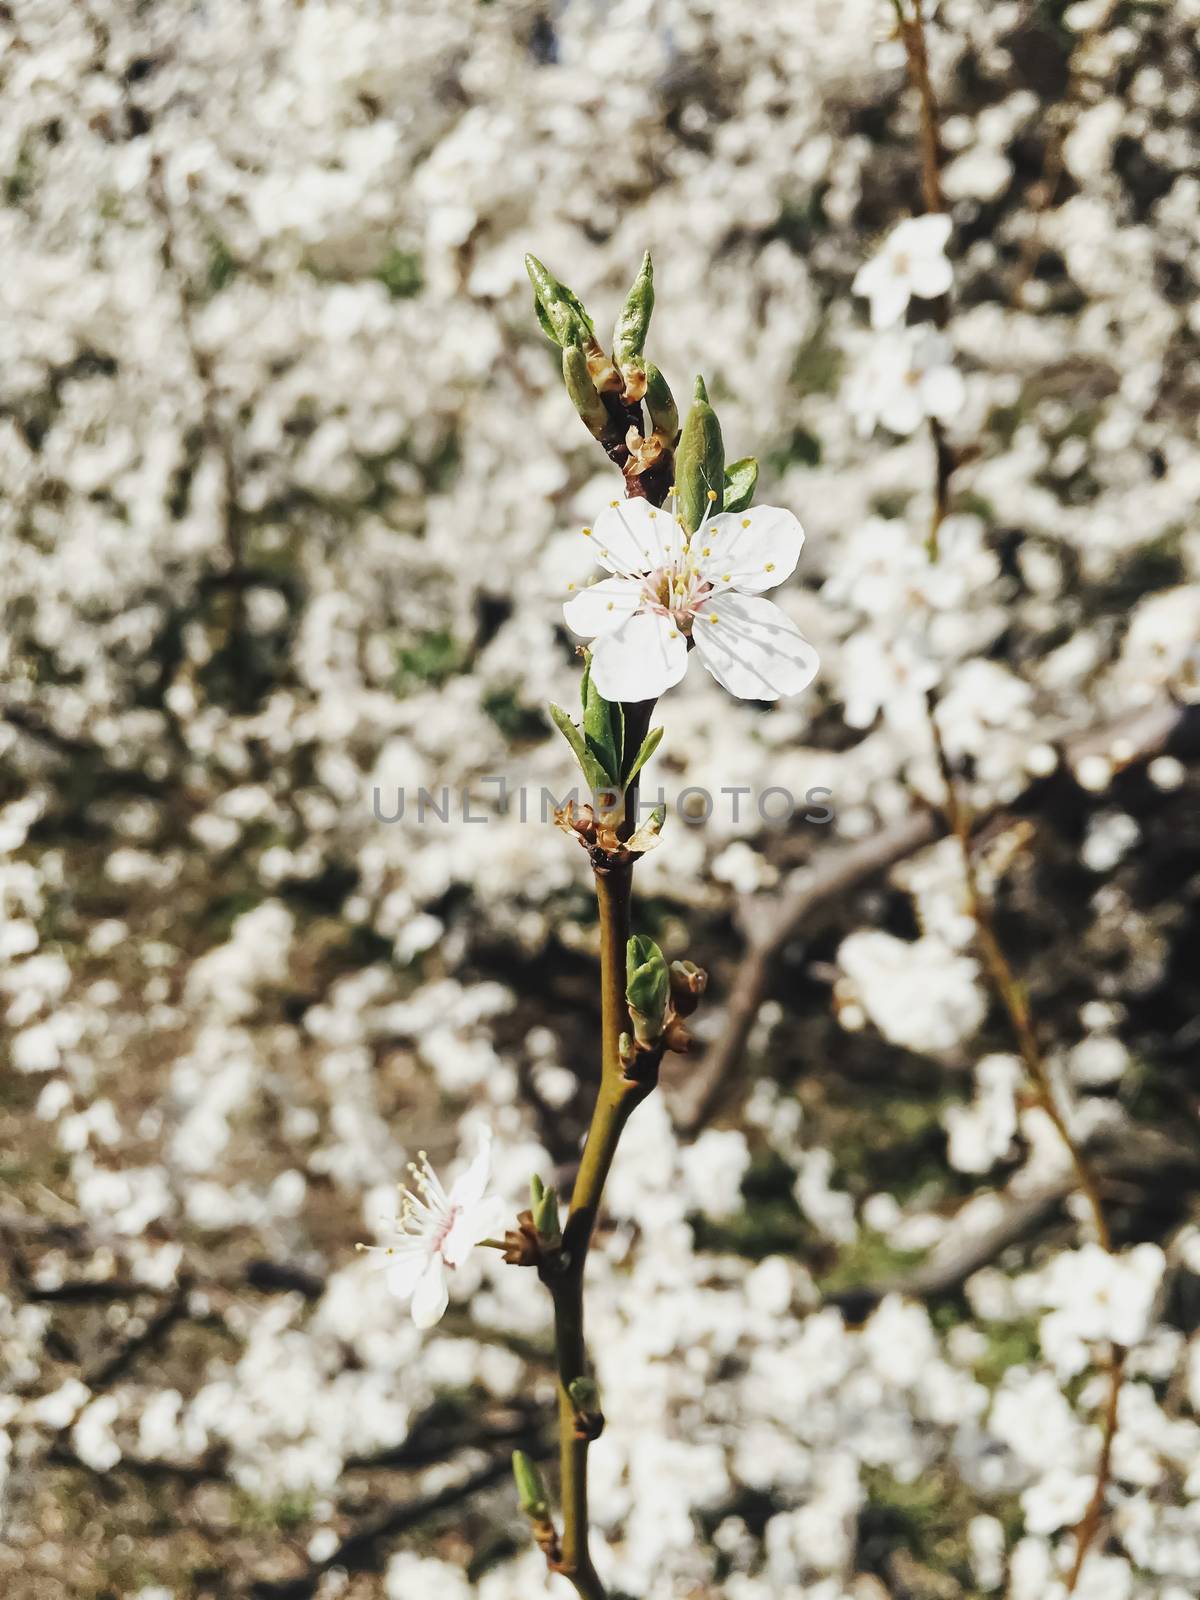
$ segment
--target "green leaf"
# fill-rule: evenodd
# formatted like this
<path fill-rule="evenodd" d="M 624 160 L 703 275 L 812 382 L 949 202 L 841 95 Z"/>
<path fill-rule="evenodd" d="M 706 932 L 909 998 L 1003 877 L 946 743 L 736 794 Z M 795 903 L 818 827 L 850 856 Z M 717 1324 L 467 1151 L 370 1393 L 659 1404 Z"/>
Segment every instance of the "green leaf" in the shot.
<path fill-rule="evenodd" d="M 619 787 L 623 760 L 624 728 L 623 710 L 618 702 L 609 702 L 599 693 L 591 679 L 589 670 L 584 708 L 583 727 L 585 739 L 594 756 L 602 763 L 606 771 L 612 775 L 610 782 L 615 787 Z"/>
<path fill-rule="evenodd" d="M 594 333 L 594 325 L 583 304 L 573 292 L 553 276 L 537 258 L 527 254 L 524 262 L 534 290 L 535 309 L 539 322 L 548 337 L 562 347 L 575 344 L 583 345 Z"/>
<path fill-rule="evenodd" d="M 645 367 L 647 386 L 644 399 L 653 431 L 658 434 L 671 446 L 679 434 L 679 414 L 672 392 L 661 370 L 653 362 L 646 362 Z"/>
<path fill-rule="evenodd" d="M 745 458 L 724 469 L 724 502 L 723 509 L 727 512 L 740 512 L 751 504 L 757 483 L 759 468 L 757 458 Z"/>
<path fill-rule="evenodd" d="M 527 1517 L 539 1521 L 549 1520 L 549 1503 L 545 1484 L 540 1470 L 535 1461 L 523 1451 L 514 1450 L 512 1457 L 512 1467 L 520 1508 Z"/>
<path fill-rule="evenodd" d="M 724 448 L 719 422 L 709 402 L 703 378 L 696 379 L 694 402 L 683 425 L 677 456 L 676 480 L 679 509 L 688 532 L 695 532 L 709 508 L 714 514 L 722 510 L 724 487 Z"/>
<path fill-rule="evenodd" d="M 588 430 L 596 439 L 601 439 L 610 431 L 611 422 L 603 401 L 592 380 L 583 346 L 577 342 L 563 347 L 562 362 L 564 382 L 568 395 Z"/>
<path fill-rule="evenodd" d="M 567 740 L 575 754 L 588 787 L 593 794 L 619 787 L 618 780 L 603 767 L 589 746 L 582 731 L 575 725 L 566 711 L 552 702 L 549 708 L 552 719 Z"/>
<path fill-rule="evenodd" d="M 651 257 L 648 250 L 615 325 L 613 340 L 613 359 L 626 381 L 626 389 L 641 388 L 647 377 L 644 360 L 644 347 L 654 303 L 653 269 Z M 641 398 L 639 393 L 631 398 Z"/>
<path fill-rule="evenodd" d="M 651 730 L 646 736 L 629 771 L 625 775 L 624 781 L 627 788 L 633 783 L 647 762 L 656 750 L 662 738 L 664 730 L 660 727 Z"/>

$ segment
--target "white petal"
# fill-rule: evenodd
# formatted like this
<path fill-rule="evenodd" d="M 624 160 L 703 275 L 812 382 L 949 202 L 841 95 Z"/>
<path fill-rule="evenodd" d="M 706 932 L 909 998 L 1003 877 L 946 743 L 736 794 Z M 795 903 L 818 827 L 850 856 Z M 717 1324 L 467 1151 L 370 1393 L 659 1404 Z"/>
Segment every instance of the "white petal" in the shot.
<path fill-rule="evenodd" d="M 939 254 L 913 260 L 910 271 L 911 292 L 921 298 L 935 298 L 948 292 L 953 284 L 953 268 L 945 256 Z"/>
<path fill-rule="evenodd" d="M 449 1298 L 445 1267 L 441 1255 L 434 1253 L 415 1288 L 411 1309 L 412 1318 L 418 1328 L 427 1329 L 435 1325 L 442 1317 L 447 1307 Z"/>
<path fill-rule="evenodd" d="M 952 218 L 945 212 L 931 212 L 918 217 L 909 218 L 898 224 L 889 239 L 889 246 L 912 258 L 916 256 L 926 257 L 943 254 L 952 230 Z"/>
<path fill-rule="evenodd" d="M 906 277 L 894 276 L 881 281 L 872 292 L 870 299 L 870 318 L 872 327 L 877 330 L 889 328 L 899 322 L 907 309 L 910 296 L 910 287 Z"/>
<path fill-rule="evenodd" d="M 655 612 L 645 611 L 632 615 L 621 627 L 598 637 L 591 654 L 591 681 L 603 697 L 611 701 L 640 701 L 656 698 L 683 678 L 687 663 L 687 644 L 671 619 Z"/>
<path fill-rule="evenodd" d="M 724 513 L 713 519 L 706 529 L 697 564 L 718 589 L 731 587 L 747 593 L 760 593 L 782 582 L 794 571 L 804 540 L 804 532 L 797 518 L 787 509 L 760 505 L 742 514 Z"/>
<path fill-rule="evenodd" d="M 892 266 L 882 255 L 878 254 L 861 264 L 852 283 L 852 292 L 856 295 L 868 297 L 873 295 L 881 281 L 892 276 Z"/>
<path fill-rule="evenodd" d="M 921 384 L 921 398 L 927 414 L 946 423 L 959 415 L 965 403 L 966 397 L 965 383 L 961 374 L 955 367 L 947 365 L 933 368 L 924 375 Z"/>
<path fill-rule="evenodd" d="M 697 619 L 692 633 L 704 667 L 725 687 L 738 698 L 768 700 L 802 691 L 813 679 L 819 666 L 817 653 L 786 614 L 765 598 L 732 593 L 718 595 Z"/>
<path fill-rule="evenodd" d="M 418 1283 L 429 1263 L 431 1251 L 421 1248 L 401 1248 L 395 1254 L 386 1258 L 386 1283 L 390 1292 L 400 1299 L 408 1299 L 414 1292 Z"/>
<path fill-rule="evenodd" d="M 464 1210 L 459 1214 L 442 1244 L 442 1255 L 451 1266 L 460 1266 L 472 1250 L 484 1240 L 501 1236 L 505 1230 L 508 1217 L 508 1208 L 497 1196 L 482 1200 Z"/>
<path fill-rule="evenodd" d="M 585 638 L 590 638 L 618 626 L 630 616 L 642 602 L 641 586 L 637 581 L 619 577 L 609 577 L 582 589 L 564 604 L 563 611 L 567 626 L 575 633 Z"/>
<path fill-rule="evenodd" d="M 916 384 L 904 382 L 880 396 L 878 409 L 879 419 L 889 431 L 904 436 L 911 435 L 925 418 L 927 414 L 923 401 L 921 388 Z"/>
<path fill-rule="evenodd" d="M 452 1185 L 448 1197 L 450 1205 L 465 1208 L 476 1205 L 483 1197 L 490 1172 L 492 1136 L 490 1130 L 485 1127 L 481 1133 L 479 1150 L 470 1165 Z"/>
<path fill-rule="evenodd" d="M 678 529 L 669 512 L 656 509 L 643 498 L 614 502 L 601 513 L 591 531 L 589 542 L 593 545 L 596 560 L 612 572 L 627 576 L 644 574 L 670 561 L 670 552 L 676 548 Z"/>

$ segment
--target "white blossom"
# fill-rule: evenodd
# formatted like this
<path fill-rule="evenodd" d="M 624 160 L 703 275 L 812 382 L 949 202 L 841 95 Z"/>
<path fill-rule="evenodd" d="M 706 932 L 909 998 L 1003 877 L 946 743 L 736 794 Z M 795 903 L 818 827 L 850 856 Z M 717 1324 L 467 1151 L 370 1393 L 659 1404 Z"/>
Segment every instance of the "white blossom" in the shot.
<path fill-rule="evenodd" d="M 449 1302 L 448 1272 L 463 1266 L 474 1248 L 503 1229 L 506 1208 L 500 1199 L 486 1195 L 491 1168 L 491 1137 L 485 1132 L 475 1159 L 447 1191 L 423 1152 L 410 1168 L 412 1187 L 403 1189 L 397 1241 L 384 1247 L 360 1246 L 360 1250 L 377 1250 L 385 1265 L 388 1287 L 397 1297 L 411 1301 L 411 1314 L 417 1328 L 428 1329 L 441 1320 Z"/>
<path fill-rule="evenodd" d="M 673 502 L 669 513 L 639 499 L 611 503 L 584 533 L 594 544 L 598 560 L 613 576 L 593 582 L 564 605 L 564 616 L 572 631 L 591 640 L 591 680 L 610 702 L 655 699 L 685 676 L 690 645 L 715 679 L 739 698 L 769 700 L 802 691 L 817 673 L 817 654 L 785 612 L 760 596 L 793 573 L 805 536 L 791 512 L 765 505 L 743 513 L 706 514 L 694 534 L 686 532 Z"/>
<path fill-rule="evenodd" d="M 953 282 L 953 271 L 945 252 L 952 225 L 950 217 L 942 213 L 931 214 L 904 219 L 893 228 L 875 255 L 860 267 L 853 283 L 854 293 L 869 297 L 872 326 L 877 329 L 890 328 L 904 317 L 911 297 L 934 299 L 948 292 Z"/>

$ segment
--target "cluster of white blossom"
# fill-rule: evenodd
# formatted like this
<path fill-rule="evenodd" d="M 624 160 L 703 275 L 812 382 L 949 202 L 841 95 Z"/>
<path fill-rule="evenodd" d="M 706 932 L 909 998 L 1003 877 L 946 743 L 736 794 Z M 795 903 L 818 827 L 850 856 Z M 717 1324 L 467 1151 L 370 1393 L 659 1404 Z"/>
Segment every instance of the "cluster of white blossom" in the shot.
<path fill-rule="evenodd" d="M 759 455 L 761 500 L 793 510 L 808 534 L 799 574 L 773 593 L 808 691 L 766 706 L 740 704 L 698 670 L 671 689 L 647 786 L 748 794 L 693 828 L 676 814 L 636 877 L 664 950 L 702 955 L 714 976 L 691 1057 L 634 1116 L 621 1145 L 588 1278 L 589 1337 L 608 1425 L 590 1454 L 597 1563 L 614 1592 L 649 1600 L 885 1600 L 889 1596 L 1190 1600 L 1200 1587 L 1200 1357 L 1194 1108 L 1197 769 L 1184 747 L 1141 762 L 1138 727 L 1200 697 L 1200 446 L 1195 429 L 1200 272 L 1200 6 L 942 2 L 926 32 L 942 117 L 945 212 L 921 217 L 918 113 L 886 0 L 494 1 L 305 0 L 46 0 L 0 8 L 0 599 L 0 1027 L 6 1276 L 0 1287 L 0 1584 L 15 1596 L 263 1594 L 292 1579 L 319 1595 L 525 1600 L 560 1589 L 526 1539 L 503 1462 L 553 1408 L 548 1301 L 533 1278 L 475 1245 L 576 1154 L 594 1073 L 594 925 L 580 856 L 539 820 L 539 791 L 568 789 L 566 748 L 542 713 L 579 678 L 561 604 L 592 573 L 578 535 L 621 484 L 573 413 L 531 308 L 522 255 L 533 248 L 606 320 L 649 245 L 659 293 L 649 348 L 683 399 L 703 371 L 732 457 Z M 720 1034 L 741 946 L 834 850 L 893 828 L 940 791 L 925 698 L 934 689 L 945 747 L 980 818 L 1001 810 L 980 867 L 1032 991 L 1060 1117 L 1111 1168 L 1117 1251 L 1091 1241 L 1063 1148 L 987 992 L 953 843 L 926 846 L 788 942 L 719 1125 L 688 1133 L 689 1078 Z M 1110 1342 L 1129 1349 L 1099 1536 L 1070 1592 L 1073 1535 L 1095 1489 Z M 757 797 L 831 790 L 834 826 L 769 827 Z M 951 504 L 928 554 L 937 472 L 930 422 L 954 456 Z M 397 1248 L 410 1317 L 356 1238 Z M 466 1166 L 486 1137 L 501 1214 L 474 1215 L 482 1174 Z M 397 1214 L 396 1184 L 412 1160 L 424 1211 Z M 921 1277 L 957 1251 L 972 1259 L 948 1288 Z"/>

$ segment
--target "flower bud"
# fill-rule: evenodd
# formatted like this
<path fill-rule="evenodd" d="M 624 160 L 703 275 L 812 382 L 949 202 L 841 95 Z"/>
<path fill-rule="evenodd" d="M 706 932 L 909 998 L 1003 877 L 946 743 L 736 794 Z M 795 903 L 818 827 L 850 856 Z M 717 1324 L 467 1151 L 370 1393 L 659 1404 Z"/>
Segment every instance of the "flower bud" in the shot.
<path fill-rule="evenodd" d="M 629 292 L 614 329 L 613 358 L 624 382 L 623 397 L 627 402 L 639 402 L 646 393 L 648 377 L 644 360 L 644 347 L 654 303 L 653 270 L 650 253 L 646 252 L 639 272 Z"/>
<path fill-rule="evenodd" d="M 552 275 L 536 257 L 526 254 L 525 265 L 534 291 L 536 315 L 547 336 L 562 347 L 575 344 L 584 345 L 594 341 L 594 325 L 584 306 L 570 290 Z"/>
<path fill-rule="evenodd" d="M 591 377 L 586 353 L 582 344 L 574 343 L 563 346 L 562 363 L 564 382 L 568 395 L 588 430 L 597 439 L 602 441 L 612 429 L 611 420 Z"/>
<path fill-rule="evenodd" d="M 672 392 L 661 370 L 653 362 L 647 362 L 645 366 L 646 382 L 645 403 L 652 431 L 668 447 L 674 444 L 679 432 L 679 414 Z"/>
<path fill-rule="evenodd" d="M 655 942 L 646 936 L 632 936 L 627 944 L 627 977 L 626 998 L 637 1044 L 648 1046 L 659 1040 L 665 1023 L 670 991 L 670 973 L 661 951 Z"/>
<path fill-rule="evenodd" d="M 670 981 L 671 997 L 677 1014 L 682 1017 L 691 1016 L 707 986 L 707 973 L 688 960 L 675 960 L 670 967 Z"/>
<path fill-rule="evenodd" d="M 546 1521 L 549 1517 L 549 1501 L 544 1481 L 539 1467 L 527 1453 L 516 1449 L 512 1456 L 512 1467 L 520 1508 L 526 1516 L 535 1521 Z"/>
<path fill-rule="evenodd" d="M 709 402 L 703 378 L 697 377 L 694 402 L 684 423 L 677 454 L 676 475 L 679 511 L 689 532 L 695 532 L 707 511 L 718 512 L 722 509 L 724 487 L 724 449 L 719 422 Z"/>

